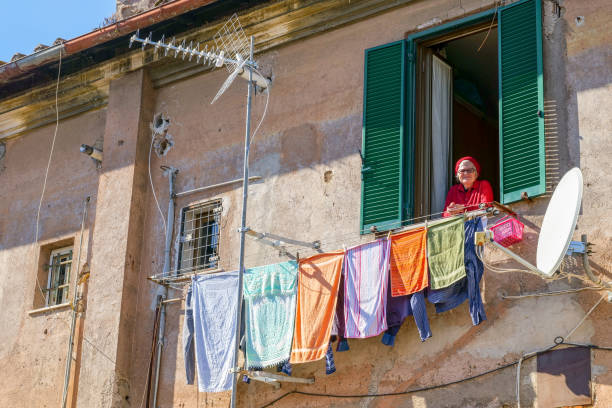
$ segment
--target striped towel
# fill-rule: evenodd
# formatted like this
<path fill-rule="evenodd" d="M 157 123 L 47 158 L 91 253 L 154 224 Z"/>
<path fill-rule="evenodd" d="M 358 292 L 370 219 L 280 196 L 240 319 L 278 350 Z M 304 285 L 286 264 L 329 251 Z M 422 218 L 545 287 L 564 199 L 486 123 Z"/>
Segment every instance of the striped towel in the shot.
<path fill-rule="evenodd" d="M 328 348 L 330 335 L 335 311 L 344 253 L 343 250 L 331 253 L 319 254 L 299 261 L 299 268 L 298 289 L 296 311 L 296 321 L 290 363 L 301 363 L 319 360 L 325 356 Z"/>
<path fill-rule="evenodd" d="M 246 365 L 248 369 L 260 370 L 264 368 L 281 364 L 289 360 L 294 329 L 297 282 L 297 263 L 293 261 L 252 268 L 245 271 L 244 278 L 245 321 L 246 347 Z"/>
<path fill-rule="evenodd" d="M 446 221 L 430 226 L 427 232 L 427 253 L 430 275 L 430 285 L 431 289 L 441 289 L 447 287 L 467 276 L 464 261 L 464 225 L 463 216 L 450 218 Z"/>
<path fill-rule="evenodd" d="M 386 302 L 388 286 L 389 254 L 390 243 L 386 238 L 354 247 L 347 250 L 344 260 L 344 317 L 345 325 L 344 338 L 364 338 L 376 336 L 387 329 L 386 310 Z"/>
<path fill-rule="evenodd" d="M 419 228 L 391 236 L 390 262 L 391 292 L 393 297 L 408 295 L 423 290 L 428 286 L 429 282 L 427 271 L 427 259 L 426 254 L 427 232 L 425 228 Z"/>

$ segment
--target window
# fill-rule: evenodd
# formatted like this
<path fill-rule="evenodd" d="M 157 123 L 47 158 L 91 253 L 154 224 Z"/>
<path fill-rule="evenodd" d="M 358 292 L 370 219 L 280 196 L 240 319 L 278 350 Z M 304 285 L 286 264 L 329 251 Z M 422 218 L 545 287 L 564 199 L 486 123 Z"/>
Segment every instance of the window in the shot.
<path fill-rule="evenodd" d="M 51 251 L 50 260 L 49 259 L 47 286 L 45 290 L 46 302 L 46 306 L 51 306 L 63 304 L 68 302 L 70 275 L 72 263 L 73 251 L 71 246 Z"/>
<path fill-rule="evenodd" d="M 222 210 L 221 201 L 215 201 L 184 208 L 181 210 L 181 222 L 178 267 L 178 273 L 186 273 L 204 269 L 209 269 L 218 267 L 219 259 L 219 223 Z"/>
<path fill-rule="evenodd" d="M 495 189 L 497 199 L 504 203 L 518 201 L 525 194 L 531 197 L 545 193 L 541 9 L 540 0 L 522 0 L 497 9 L 495 25 L 491 25 L 494 9 L 412 35 L 408 39 L 365 50 L 363 123 L 361 233 L 369 233 L 374 226 L 377 230 L 396 228 L 410 218 L 439 212 L 441 201 L 452 180 L 454 159 L 468 153 L 480 158 Z M 465 50 L 478 48 L 479 39 L 484 39 L 489 26 L 488 50 L 478 56 L 483 62 L 468 56 Z M 466 124 L 480 120 L 477 136 L 473 134 L 474 127 Z"/>

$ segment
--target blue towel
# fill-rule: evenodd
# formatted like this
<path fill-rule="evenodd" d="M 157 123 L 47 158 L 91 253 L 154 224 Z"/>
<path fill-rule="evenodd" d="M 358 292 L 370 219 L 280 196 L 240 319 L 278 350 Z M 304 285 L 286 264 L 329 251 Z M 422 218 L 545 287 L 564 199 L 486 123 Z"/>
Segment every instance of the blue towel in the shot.
<path fill-rule="evenodd" d="M 231 390 L 234 377 L 231 371 L 234 367 L 234 352 L 236 333 L 236 313 L 238 301 L 238 271 L 233 272 L 212 274 L 192 277 L 192 290 L 195 354 L 198 373 L 198 387 L 200 392 L 217 392 Z"/>

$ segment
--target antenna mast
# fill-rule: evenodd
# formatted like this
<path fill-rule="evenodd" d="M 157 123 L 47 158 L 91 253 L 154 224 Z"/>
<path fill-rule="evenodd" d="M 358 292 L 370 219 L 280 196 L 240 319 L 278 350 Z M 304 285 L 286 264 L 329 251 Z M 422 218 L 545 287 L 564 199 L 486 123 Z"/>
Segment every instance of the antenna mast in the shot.
<path fill-rule="evenodd" d="M 148 44 L 154 46 L 156 51 L 163 50 L 166 57 L 169 53 L 174 53 L 173 57 L 185 59 L 189 55 L 189 61 L 196 57 L 196 63 L 201 63 L 217 67 L 226 66 L 230 74 L 211 102 L 211 105 L 226 91 L 238 75 L 245 77 L 248 81 L 246 118 L 243 171 L 243 196 L 240 232 L 239 285 L 237 310 L 236 315 L 236 330 L 235 337 L 233 378 L 231 401 L 231 407 L 236 408 L 237 381 L 239 376 L 238 358 L 240 341 L 241 313 L 243 298 L 243 279 L 245 267 L 244 257 L 246 233 L 248 229 L 246 225 L 246 216 L 249 181 L 249 166 L 248 162 L 251 138 L 250 134 L 252 95 L 255 86 L 266 89 L 269 81 L 257 72 L 258 66 L 254 59 L 254 37 L 250 36 L 250 43 L 248 42 L 238 18 L 237 14 L 234 14 L 213 37 L 216 47 L 210 50 L 206 47 L 202 50 L 191 42 L 187 45 L 184 39 L 180 45 L 175 45 L 174 37 L 169 43 L 165 43 L 163 35 L 160 41 L 153 41 L 151 32 L 147 38 L 140 38 L 138 30 L 130 39 L 130 47 L 136 42 L 141 43 L 143 51 Z"/>

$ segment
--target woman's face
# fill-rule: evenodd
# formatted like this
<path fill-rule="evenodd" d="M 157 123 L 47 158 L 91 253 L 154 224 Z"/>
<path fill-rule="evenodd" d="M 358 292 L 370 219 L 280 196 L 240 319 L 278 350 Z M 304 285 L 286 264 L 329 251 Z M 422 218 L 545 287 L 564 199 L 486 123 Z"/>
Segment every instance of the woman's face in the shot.
<path fill-rule="evenodd" d="M 472 162 L 468 160 L 465 160 L 460 163 L 457 174 L 457 177 L 460 183 L 467 189 L 471 188 L 478 176 L 476 168 Z"/>

